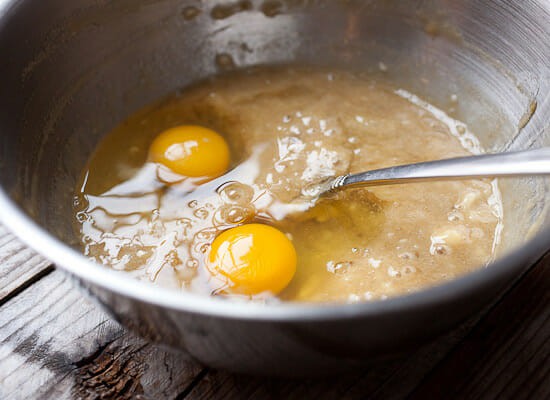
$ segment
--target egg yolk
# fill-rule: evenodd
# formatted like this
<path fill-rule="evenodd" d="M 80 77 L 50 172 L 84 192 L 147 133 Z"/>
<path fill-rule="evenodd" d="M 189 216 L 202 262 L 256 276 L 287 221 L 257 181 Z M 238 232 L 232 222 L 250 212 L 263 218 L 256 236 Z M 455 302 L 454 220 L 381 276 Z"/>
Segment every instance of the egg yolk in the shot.
<path fill-rule="evenodd" d="M 270 226 L 261 224 L 248 224 L 230 229 L 222 233 L 213 241 L 210 254 L 208 267 L 211 273 L 226 280 L 230 291 L 239 294 L 252 295 L 267 291 L 277 294 L 287 286 L 295 274 L 297 261 L 296 252 L 292 243 L 282 232 Z"/>
<path fill-rule="evenodd" d="M 210 129 L 200 126 L 184 125 L 171 128 L 158 135 L 151 144 L 149 151 L 149 157 L 151 161 L 161 164 L 178 174 L 188 177 L 204 177 L 208 179 L 213 179 L 222 175 L 227 171 L 230 163 L 230 152 L 227 143 L 222 136 Z"/>

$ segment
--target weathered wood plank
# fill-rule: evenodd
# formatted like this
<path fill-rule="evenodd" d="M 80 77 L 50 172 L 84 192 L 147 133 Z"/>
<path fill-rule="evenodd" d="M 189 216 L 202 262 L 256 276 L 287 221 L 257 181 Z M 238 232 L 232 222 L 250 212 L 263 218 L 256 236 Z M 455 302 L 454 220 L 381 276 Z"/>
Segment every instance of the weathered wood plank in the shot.
<path fill-rule="evenodd" d="M 193 387 L 189 394 L 188 399 L 211 399 L 274 398 L 297 399 L 309 398 L 370 399 L 402 399 L 410 397 L 419 399 L 444 398 L 549 398 L 550 387 L 550 317 L 549 289 L 550 285 L 550 254 L 548 254 L 501 300 L 456 330 L 442 337 L 411 355 L 395 362 L 361 371 L 353 375 L 331 379 L 300 381 L 261 379 L 233 375 L 223 372 L 211 371 Z M 516 393 L 522 388 L 527 389 L 522 393 Z M 417 389 L 419 382 L 424 383 Z"/>
<path fill-rule="evenodd" d="M 185 390 L 202 368 L 182 355 L 166 352 L 127 332 L 94 305 L 84 298 L 67 277 L 59 271 L 54 271 L 8 302 L 0 308 L 0 399 L 50 398 L 54 399 L 89 398 L 134 398 L 138 395 L 148 398 L 173 398 Z"/>
<path fill-rule="evenodd" d="M 550 253 L 545 258 L 484 318 L 480 322 L 458 347 L 419 385 L 413 394 L 415 398 L 498 399 L 550 399 Z"/>
<path fill-rule="evenodd" d="M 52 270 L 51 264 L 46 260 L 24 245 L 11 233 L 4 227 L 0 224 L 0 304 L 6 299 L 28 285 L 36 276 Z"/>

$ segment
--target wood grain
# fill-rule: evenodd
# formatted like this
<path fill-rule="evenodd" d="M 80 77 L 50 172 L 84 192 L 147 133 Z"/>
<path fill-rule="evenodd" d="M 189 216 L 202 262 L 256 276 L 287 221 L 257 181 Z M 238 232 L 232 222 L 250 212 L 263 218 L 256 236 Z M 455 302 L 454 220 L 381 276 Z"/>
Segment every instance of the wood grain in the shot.
<path fill-rule="evenodd" d="M 50 398 L 54 399 L 89 398 L 134 398 L 138 394 L 145 398 L 173 398 L 186 389 L 202 368 L 180 354 L 173 354 L 159 349 L 126 331 L 94 305 L 84 298 L 67 277 L 59 271 L 54 271 L 5 304 L 0 310 L 0 399 Z"/>
<path fill-rule="evenodd" d="M 49 261 L 46 260 L 20 242 L 17 238 L 4 227 L 0 224 L 0 305 L 7 299 L 33 282 L 36 277 L 53 270 Z"/>

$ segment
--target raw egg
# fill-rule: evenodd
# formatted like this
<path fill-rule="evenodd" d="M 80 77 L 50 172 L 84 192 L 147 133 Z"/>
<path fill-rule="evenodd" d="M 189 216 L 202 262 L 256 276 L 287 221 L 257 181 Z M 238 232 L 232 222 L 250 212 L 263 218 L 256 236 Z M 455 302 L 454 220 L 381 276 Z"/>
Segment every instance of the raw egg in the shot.
<path fill-rule="evenodd" d="M 209 180 L 223 175 L 228 169 L 230 162 L 230 153 L 228 145 L 224 138 L 213 130 L 204 127 L 192 125 L 183 125 L 168 129 L 157 136 L 152 143 L 149 150 L 149 159 L 153 162 L 161 164 L 177 174 L 188 177 L 203 177 Z"/>
<path fill-rule="evenodd" d="M 229 291 L 240 294 L 252 295 L 267 291 L 276 294 L 283 290 L 289 283 L 295 274 L 297 261 L 296 251 L 291 241 L 279 230 L 270 226 L 261 224 L 246 224 L 228 230 L 222 233 L 213 241 L 210 254 L 208 267 L 211 273 L 227 282 Z"/>

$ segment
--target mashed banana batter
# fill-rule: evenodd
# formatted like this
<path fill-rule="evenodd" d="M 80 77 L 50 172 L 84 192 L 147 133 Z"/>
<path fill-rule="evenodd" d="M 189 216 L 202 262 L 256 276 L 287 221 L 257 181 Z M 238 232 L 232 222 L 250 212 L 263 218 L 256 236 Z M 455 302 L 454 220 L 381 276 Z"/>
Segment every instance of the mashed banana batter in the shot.
<path fill-rule="evenodd" d="M 253 69 L 217 77 L 190 88 L 131 116 L 104 139 L 90 160 L 77 191 L 75 215 L 85 255 L 95 261 L 156 284 L 212 295 L 267 301 L 359 302 L 404 294 L 441 283 L 486 265 L 493 258 L 501 222 L 501 205 L 496 181 L 476 180 L 409 184 L 348 190 L 313 201 L 304 197 L 301 189 L 326 177 L 407 163 L 467 155 L 481 151 L 477 138 L 461 123 L 413 95 L 387 83 L 346 72 L 296 68 Z M 231 283 L 212 272 L 207 263 L 214 239 L 229 229 L 250 222 L 270 225 L 285 233 L 297 252 L 296 272 L 286 287 L 277 296 L 269 291 L 248 295 L 231 290 Z M 207 127 L 223 136 L 229 145 L 230 167 L 227 173 L 211 180 L 179 175 L 148 158 L 149 147 L 159 133 L 181 124 Z"/>

